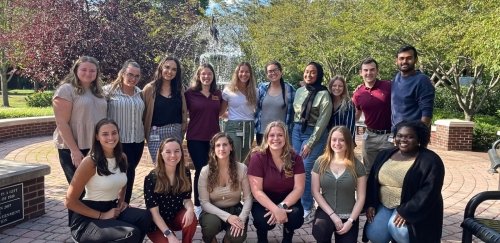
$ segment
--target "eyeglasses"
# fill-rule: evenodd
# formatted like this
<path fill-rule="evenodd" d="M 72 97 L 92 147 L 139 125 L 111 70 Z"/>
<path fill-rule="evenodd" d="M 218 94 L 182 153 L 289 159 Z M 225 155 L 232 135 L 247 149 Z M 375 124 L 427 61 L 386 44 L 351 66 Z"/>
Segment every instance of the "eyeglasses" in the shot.
<path fill-rule="evenodd" d="M 131 73 L 126 73 L 125 76 L 126 74 L 127 78 L 132 79 L 132 78 L 137 80 L 140 79 L 141 76 L 139 75 L 135 75 Z"/>
<path fill-rule="evenodd" d="M 272 70 L 267 70 L 267 74 L 272 74 L 276 73 L 280 71 L 279 69 L 270 69 Z"/>

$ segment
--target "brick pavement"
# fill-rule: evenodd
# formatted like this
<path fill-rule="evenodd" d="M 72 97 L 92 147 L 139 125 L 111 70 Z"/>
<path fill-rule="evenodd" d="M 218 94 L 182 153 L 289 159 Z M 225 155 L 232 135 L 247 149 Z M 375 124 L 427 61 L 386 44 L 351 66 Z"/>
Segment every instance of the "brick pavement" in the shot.
<path fill-rule="evenodd" d="M 41 217 L 20 224 L 12 228 L 6 229 L 0 232 L 0 242 L 5 243 L 13 242 L 18 243 L 24 242 L 28 243 L 49 242 L 72 242 L 69 237 L 69 229 L 67 225 L 67 212 L 64 206 L 63 201 L 67 187 L 67 183 L 60 167 L 56 151 L 50 137 L 37 137 L 33 138 L 12 140 L 0 143 L 0 158 L 11 160 L 48 164 L 51 168 L 51 174 L 45 178 L 46 190 L 46 214 Z M 446 172 L 443 190 L 444 204 L 444 225 L 442 242 L 460 242 L 462 230 L 459 225 L 462 220 L 465 205 L 472 196 L 482 191 L 489 190 L 498 190 L 498 175 L 487 174 L 489 163 L 487 153 L 448 151 L 444 151 L 429 147 L 437 152 L 445 162 Z M 153 167 L 145 160 L 149 157 L 146 147 L 143 159 L 138 167 L 131 205 L 139 207 L 145 207 L 143 199 L 142 180 Z M 500 219 L 500 202 L 490 202 L 481 204 L 476 213 L 483 217 Z M 301 229 L 297 230 L 293 242 L 314 242 L 311 232 L 311 224 L 305 224 Z M 269 232 L 270 242 L 281 242 L 281 227 Z M 256 236 L 255 229 L 250 221 L 247 242 L 256 242 Z M 194 240 L 201 243 L 201 231 L 198 227 Z M 364 225 L 365 218 L 361 217 L 361 225 Z M 223 234 L 219 234 L 219 240 Z"/>

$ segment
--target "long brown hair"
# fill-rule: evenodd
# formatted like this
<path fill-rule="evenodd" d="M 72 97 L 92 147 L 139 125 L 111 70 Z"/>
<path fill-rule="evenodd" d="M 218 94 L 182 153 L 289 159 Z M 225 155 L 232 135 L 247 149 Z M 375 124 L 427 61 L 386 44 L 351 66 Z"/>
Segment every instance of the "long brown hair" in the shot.
<path fill-rule="evenodd" d="M 95 163 L 98 175 L 103 176 L 107 176 L 113 174 L 108 167 L 108 162 L 106 157 L 101 142 L 96 138 L 102 126 L 110 124 L 116 127 L 118 132 L 118 136 L 120 139 L 119 128 L 116 122 L 112 119 L 104 118 L 99 121 L 95 126 L 93 142 L 89 155 Z M 122 144 L 119 139 L 116 145 L 113 149 L 113 155 L 116 161 L 116 167 L 114 168 L 119 168 L 121 172 L 126 172 L 128 165 L 127 159 L 123 152 Z"/>
<path fill-rule="evenodd" d="M 240 81 L 238 77 L 238 74 L 242 66 L 246 66 L 249 68 L 250 72 L 250 76 L 249 80 L 247 84 L 246 94 L 242 92 L 246 97 L 248 104 L 255 108 L 257 101 L 255 76 L 252 68 L 249 62 L 241 62 L 236 67 L 234 72 L 233 72 L 231 80 L 227 88 L 233 92 L 235 92 L 239 91 L 237 85 Z"/>
<path fill-rule="evenodd" d="M 258 152 L 262 153 L 266 153 L 269 149 L 268 138 L 270 131 L 273 127 L 277 127 L 282 129 L 284 134 L 284 146 L 280 156 L 284 163 L 283 167 L 286 177 L 294 177 L 293 170 L 294 162 L 296 162 L 292 160 L 292 155 L 293 151 L 288 134 L 287 127 L 284 122 L 280 121 L 274 121 L 269 123 L 266 128 L 263 135 L 263 140 L 260 146 L 255 147 L 252 151 L 252 153 Z M 247 156 L 247 163 L 248 161 L 250 156 Z"/>
<path fill-rule="evenodd" d="M 356 179 L 357 175 L 355 169 L 355 162 L 354 149 L 352 137 L 350 131 L 347 127 L 343 126 L 335 126 L 330 130 L 326 146 L 324 151 L 322 155 L 318 158 L 319 168 L 319 175 L 323 175 L 329 167 L 331 162 L 334 158 L 335 153 L 331 147 L 331 138 L 333 133 L 337 131 L 343 135 L 345 143 L 346 149 L 344 161 L 346 165 L 347 170 L 349 170 Z"/>
<path fill-rule="evenodd" d="M 171 88 L 171 96 L 174 97 L 178 97 L 182 95 L 182 87 L 183 89 L 182 82 L 182 67 L 180 61 L 176 58 L 171 56 L 167 56 L 162 59 L 158 65 L 155 71 L 151 81 L 154 85 L 156 94 L 160 94 L 163 83 L 163 74 L 162 76 L 163 68 L 164 64 L 168 61 L 174 61 L 176 64 L 177 68 L 175 77 L 172 79 L 170 84 Z"/>
<path fill-rule="evenodd" d="M 210 90 L 209 88 L 210 93 L 214 93 L 217 89 L 217 86 L 215 73 L 214 69 L 211 64 L 205 63 L 206 64 L 201 64 L 197 69 L 191 81 L 191 88 L 195 91 L 201 91 L 202 89 L 201 77 L 200 76 L 203 69 L 207 68 L 211 71 L 213 76 L 212 81 L 210 85 Z"/>
<path fill-rule="evenodd" d="M 157 177 L 155 188 L 155 193 L 170 193 L 177 194 L 189 191 L 191 190 L 191 180 L 187 177 L 186 172 L 186 168 L 184 164 L 184 152 L 181 143 L 177 139 L 173 138 L 166 138 L 161 144 L 158 150 L 157 155 L 156 167 L 154 170 Z M 176 166 L 174 182 L 172 186 L 166 172 L 165 162 L 161 153 L 165 145 L 171 142 L 173 142 L 178 144 L 181 151 L 181 155 L 180 160 Z"/>
<path fill-rule="evenodd" d="M 81 64 L 86 62 L 94 64 L 96 67 L 96 79 L 92 82 L 90 86 L 90 90 L 94 96 L 101 98 L 103 97 L 103 91 L 102 86 L 101 73 L 98 60 L 96 58 L 88 56 L 82 56 L 78 59 L 77 59 L 71 69 L 69 74 L 65 76 L 65 78 L 61 81 L 60 85 L 67 83 L 71 84 L 74 88 L 76 94 L 81 95 L 85 94 L 85 89 L 83 88 L 77 75 L 78 68 Z"/>
<path fill-rule="evenodd" d="M 207 187 L 209 192 L 213 192 L 214 188 L 219 184 L 219 174 L 218 159 L 215 153 L 215 144 L 219 139 L 224 138 L 228 139 L 229 144 L 232 148 L 229 155 L 229 174 L 231 182 L 231 190 L 235 191 L 239 189 L 238 170 L 237 162 L 235 156 L 234 148 L 234 144 L 232 138 L 225 133 L 219 132 L 213 136 L 210 142 L 209 160 L 208 162 L 209 170 Z"/>

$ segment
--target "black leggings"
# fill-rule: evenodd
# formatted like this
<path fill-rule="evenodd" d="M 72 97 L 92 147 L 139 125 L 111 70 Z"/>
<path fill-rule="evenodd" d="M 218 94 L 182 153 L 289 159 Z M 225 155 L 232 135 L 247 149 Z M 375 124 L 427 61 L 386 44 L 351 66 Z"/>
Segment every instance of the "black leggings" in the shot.
<path fill-rule="evenodd" d="M 207 165 L 208 159 L 208 155 L 210 148 L 210 143 L 211 142 L 207 141 L 187 140 L 187 147 L 192 161 L 195 168 L 195 174 L 193 186 L 194 190 L 194 206 L 200 206 L 199 196 L 198 191 L 198 182 L 201 170 L 203 166 Z"/>
<path fill-rule="evenodd" d="M 337 234 L 336 231 L 335 226 L 333 222 L 329 216 L 319 207 L 316 212 L 314 221 L 312 229 L 312 234 L 318 243 L 328 243 L 332 242 L 332 235 L 335 234 L 335 242 L 346 243 L 355 243 L 357 242 L 359 227 L 359 220 L 354 221 L 352 226 L 350 230 L 346 233 L 342 235 Z M 342 219 L 342 222 L 345 223 L 348 219 Z"/>
<path fill-rule="evenodd" d="M 257 231 L 258 242 L 268 242 L 267 237 L 268 231 L 273 229 L 277 225 L 269 225 L 267 222 L 269 218 L 263 216 L 269 211 L 259 203 L 255 201 L 252 206 L 251 212 L 253 217 L 253 223 Z M 289 207 L 293 211 L 287 214 L 288 222 L 283 224 L 283 228 L 293 237 L 293 231 L 301 227 L 304 221 L 303 214 L 303 208 L 299 199 L 296 204 Z"/>
<path fill-rule="evenodd" d="M 79 242 L 131 242 L 143 242 L 145 236 L 151 224 L 151 215 L 148 210 L 129 207 L 124 210 L 116 219 L 95 219 L 84 216 L 74 212 L 71 219 L 71 235 Z M 105 212 L 114 207 L 116 207 L 116 203 L 112 201 L 103 202 L 83 200 L 82 202 L 91 208 L 103 212 Z"/>
<path fill-rule="evenodd" d="M 128 165 L 127 172 L 127 185 L 125 197 L 125 202 L 130 203 L 135 177 L 135 171 L 141 159 L 143 153 L 144 147 L 144 140 L 143 142 L 137 143 L 122 143 L 123 151 L 126 154 L 127 158 Z"/>

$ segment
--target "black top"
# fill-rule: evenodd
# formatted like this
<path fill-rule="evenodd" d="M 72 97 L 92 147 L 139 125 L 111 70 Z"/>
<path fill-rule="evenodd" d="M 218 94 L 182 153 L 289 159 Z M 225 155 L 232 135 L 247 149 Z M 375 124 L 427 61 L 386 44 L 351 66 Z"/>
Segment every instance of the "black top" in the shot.
<path fill-rule="evenodd" d="M 411 243 L 419 243 L 423 242 L 430 243 L 437 243 L 441 242 L 443 219 L 443 199 L 441 194 L 444 178 L 445 170 L 444 165 L 440 157 L 435 152 L 421 147 L 414 163 L 410 168 L 404 178 L 401 195 L 401 203 L 396 209 L 399 214 L 406 220 Z M 380 198 L 380 185 L 378 177 L 381 166 L 399 149 L 395 148 L 382 151 L 378 154 L 375 160 L 367 183 L 365 208 L 372 207 L 377 208 L 381 205 Z"/>
<path fill-rule="evenodd" d="M 165 97 L 160 94 L 157 94 L 155 101 L 151 125 L 154 126 L 164 126 L 170 124 L 182 124 L 182 98 L 179 96 L 174 96 L 169 98 Z"/>
<path fill-rule="evenodd" d="M 183 200 L 187 199 L 191 199 L 191 189 L 190 191 L 178 194 L 166 194 L 158 193 L 154 192 L 155 187 L 157 178 L 154 169 L 145 177 L 144 184 L 144 195 L 146 206 L 148 209 L 156 207 L 159 207 L 159 212 L 161 216 L 167 224 L 172 221 L 180 210 L 184 208 Z M 191 178 L 190 171 L 186 169 L 187 178 Z M 156 230 L 156 225 L 152 223 L 152 228 L 149 230 L 153 231 Z"/>

